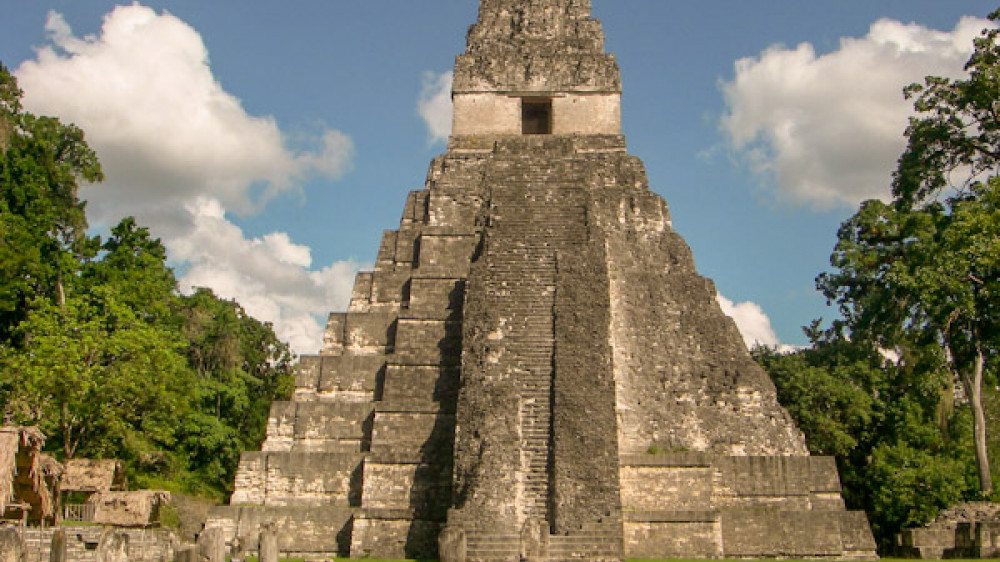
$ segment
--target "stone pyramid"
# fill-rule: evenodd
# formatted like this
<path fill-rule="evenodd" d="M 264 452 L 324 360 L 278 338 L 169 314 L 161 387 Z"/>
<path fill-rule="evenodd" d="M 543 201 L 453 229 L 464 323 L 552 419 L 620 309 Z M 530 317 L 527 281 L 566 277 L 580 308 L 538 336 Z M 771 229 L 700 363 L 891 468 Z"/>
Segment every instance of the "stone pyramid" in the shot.
<path fill-rule="evenodd" d="M 769 377 L 752 361 L 733 322 L 720 311 L 713 284 L 696 273 L 689 248 L 671 226 L 665 202 L 649 189 L 642 162 L 627 153 L 620 125 L 620 77 L 614 57 L 604 52 L 601 25 L 590 16 L 590 0 L 481 0 L 478 21 L 468 32 L 466 53 L 457 57 L 453 84 L 454 120 L 447 151 L 432 161 L 424 189 L 408 194 L 399 228 L 384 233 L 373 272 L 358 274 L 348 312 L 331 314 L 320 355 L 301 358 L 293 401 L 273 404 L 264 450 L 243 455 L 230 506 L 218 509 L 209 521 L 252 549 L 262 522 L 278 524 L 282 550 L 290 555 L 436 558 L 451 560 L 491 561 L 701 557 L 764 557 L 873 558 L 876 550 L 864 513 L 845 511 L 834 460 L 809 456 L 801 434 L 779 403 Z"/>

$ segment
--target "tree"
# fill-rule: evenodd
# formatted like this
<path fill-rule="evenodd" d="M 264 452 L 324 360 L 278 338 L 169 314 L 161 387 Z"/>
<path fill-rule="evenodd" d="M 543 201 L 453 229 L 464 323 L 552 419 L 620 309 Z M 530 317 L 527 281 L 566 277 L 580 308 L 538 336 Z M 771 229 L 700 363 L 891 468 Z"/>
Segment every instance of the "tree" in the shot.
<path fill-rule="evenodd" d="M 1000 193 L 1000 48 L 997 30 L 984 30 L 966 67 L 968 78 L 953 80 L 929 76 L 923 85 L 910 85 L 905 91 L 918 113 L 906 131 L 908 143 L 892 179 L 893 202 L 867 201 L 840 229 L 831 262 L 836 271 L 821 275 L 816 282 L 830 302 L 838 302 L 845 324 L 854 337 L 874 342 L 881 347 L 903 351 L 903 359 L 919 355 L 927 368 L 944 370 L 960 381 L 971 407 L 977 473 L 982 494 L 992 493 L 982 392 L 983 379 L 996 361 L 997 346 L 1000 341 Z M 999 10 L 989 17 L 1000 22 Z"/>
<path fill-rule="evenodd" d="M 148 229 L 138 225 L 134 217 L 125 217 L 112 229 L 109 237 L 100 247 L 100 259 L 90 260 L 81 266 L 80 283 L 84 291 L 87 287 L 102 286 L 114 287 L 123 305 L 127 306 L 146 321 L 181 323 L 174 320 L 177 297 L 177 283 L 172 269 L 166 265 L 166 250 L 160 240 L 151 237 Z"/>
<path fill-rule="evenodd" d="M 20 103 L 21 93 L 12 75 L 0 64 L 0 200 L 0 341 L 8 341 L 15 327 L 26 317 L 28 303 L 37 297 L 45 297 L 61 303 L 66 297 L 66 283 L 71 279 L 80 259 L 94 252 L 94 242 L 86 234 L 85 204 L 78 199 L 79 183 L 100 181 L 103 177 L 96 155 L 85 142 L 83 132 L 73 125 L 66 125 L 51 117 L 37 117 L 23 110 Z"/>
<path fill-rule="evenodd" d="M 775 383 L 779 400 L 803 432 L 811 453 L 836 456 L 845 502 L 850 508 L 866 510 L 876 538 L 887 546 L 902 527 L 927 523 L 939 509 L 969 498 L 976 488 L 971 433 L 968 428 L 968 411 L 941 408 L 941 390 L 946 384 L 938 371 L 924 369 L 920 356 L 908 357 L 906 367 L 889 362 L 870 341 L 847 338 L 836 330 L 820 331 L 816 322 L 807 331 L 813 346 L 788 354 L 757 348 L 753 354 Z"/>
<path fill-rule="evenodd" d="M 40 426 L 54 445 L 61 447 L 62 458 L 71 458 L 82 453 L 99 457 L 120 455 L 126 446 L 159 448 L 173 445 L 174 420 L 184 409 L 183 395 L 193 383 L 182 352 L 184 343 L 175 332 L 145 322 L 118 300 L 114 291 L 98 287 L 87 297 L 71 296 L 61 305 L 37 298 L 26 318 L 18 327 L 27 345 L 4 356 L 3 377 L 10 377 L 7 408 L 15 414 L 18 422 Z"/>
<path fill-rule="evenodd" d="M 86 234 L 85 207 L 77 193 L 80 183 L 101 180 L 101 167 L 79 128 L 23 111 L 15 78 L 0 65 L 0 411 L 16 423 L 39 424 L 50 438 L 45 445 L 63 459 L 81 455 L 122 459 L 134 482 L 218 495 L 231 484 L 241 450 L 257 447 L 263 438 L 270 403 L 291 395 L 293 354 L 276 337 L 271 326 L 249 317 L 237 303 L 221 299 L 203 288 L 188 296 L 179 296 L 173 271 L 167 266 L 165 247 L 130 216 L 119 222 L 105 242 Z"/>
<path fill-rule="evenodd" d="M 182 332 L 190 343 L 187 348 L 189 361 L 199 378 L 204 409 L 229 426 L 240 429 L 239 444 L 245 448 L 256 448 L 263 439 L 267 416 L 272 401 L 286 398 L 290 395 L 293 385 L 292 363 L 293 357 L 288 345 L 278 339 L 269 323 L 262 323 L 249 316 L 237 302 L 218 298 L 209 289 L 199 288 L 191 295 L 181 299 Z"/>
<path fill-rule="evenodd" d="M 807 446 L 812 454 L 846 458 L 853 452 L 866 449 L 863 445 L 871 440 L 871 434 L 880 420 L 881 400 L 886 382 L 886 376 L 877 357 L 869 348 L 844 340 L 822 340 L 816 339 L 812 348 L 792 353 L 783 353 L 764 347 L 755 348 L 752 353 L 756 361 L 766 370 L 776 386 L 779 402 L 788 410 L 807 439 Z"/>

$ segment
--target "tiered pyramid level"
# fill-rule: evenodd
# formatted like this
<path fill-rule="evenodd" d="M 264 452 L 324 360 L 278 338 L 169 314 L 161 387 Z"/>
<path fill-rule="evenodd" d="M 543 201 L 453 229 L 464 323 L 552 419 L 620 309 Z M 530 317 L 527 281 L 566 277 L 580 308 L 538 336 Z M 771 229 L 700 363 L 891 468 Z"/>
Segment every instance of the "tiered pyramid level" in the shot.
<path fill-rule="evenodd" d="M 467 53 L 456 61 L 454 130 L 447 152 L 432 162 L 424 190 L 409 194 L 399 229 L 385 232 L 373 272 L 358 274 L 349 311 L 330 315 L 321 355 L 302 358 L 294 400 L 273 405 L 264 450 L 243 455 L 231 506 L 217 511 L 212 520 L 252 549 L 260 522 L 279 522 L 282 550 L 290 554 L 428 558 L 441 557 L 476 561 L 559 560 L 619 560 L 625 557 L 769 557 L 874 558 L 874 544 L 864 513 L 845 511 L 833 459 L 809 457 L 802 436 L 776 400 L 773 384 L 749 356 L 733 323 L 720 312 L 711 282 L 697 275 L 688 247 L 672 229 L 664 200 L 649 190 L 642 163 L 628 154 L 620 131 L 618 70 L 585 0 L 481 0 L 479 22 L 469 30 Z"/>

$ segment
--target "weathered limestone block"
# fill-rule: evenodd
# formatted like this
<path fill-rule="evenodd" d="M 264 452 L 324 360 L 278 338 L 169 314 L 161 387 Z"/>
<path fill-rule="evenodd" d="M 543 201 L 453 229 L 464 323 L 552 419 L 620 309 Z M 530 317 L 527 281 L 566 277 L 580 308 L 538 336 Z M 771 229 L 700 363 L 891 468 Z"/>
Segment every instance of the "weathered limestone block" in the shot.
<path fill-rule="evenodd" d="M 277 401 L 272 403 L 269 413 L 266 433 L 267 438 L 262 446 L 262 451 L 290 451 L 294 441 L 296 412 L 298 408 L 298 402 Z"/>
<path fill-rule="evenodd" d="M 417 243 L 422 227 L 415 224 L 406 224 L 405 220 L 401 225 L 396 237 L 395 257 L 398 268 L 404 268 L 411 267 L 416 263 L 417 253 Z"/>
<path fill-rule="evenodd" d="M 235 521 L 235 527 L 227 531 L 227 536 L 230 541 L 238 537 L 245 552 L 256 552 L 259 548 L 260 525 L 267 522 L 275 523 L 279 531 L 279 547 L 282 552 L 296 554 L 310 553 L 331 555 L 348 552 L 350 545 L 351 521 L 356 509 L 348 507 L 324 506 L 296 506 L 292 507 L 264 506 L 254 506 L 236 507 L 225 506 L 214 508 L 209 515 L 209 522 L 213 524 L 221 520 Z"/>
<path fill-rule="evenodd" d="M 441 532 L 438 539 L 438 559 L 442 562 L 466 562 L 467 558 L 467 543 L 466 534 L 463 529 L 455 527 L 446 527 Z"/>
<path fill-rule="evenodd" d="M 372 413 L 372 405 L 363 403 L 338 403 L 319 402 L 315 403 L 298 403 L 295 420 L 294 435 L 297 440 L 341 440 L 360 441 L 363 436 L 363 423 Z"/>
<path fill-rule="evenodd" d="M 508 92 L 541 93 L 564 92 L 599 93 L 620 93 L 621 87 L 618 67 L 613 55 L 597 54 L 563 55 L 557 54 L 527 54 L 513 53 L 490 58 L 480 55 L 460 55 L 456 60 L 455 75 L 453 88 L 456 93 L 481 92 Z"/>
<path fill-rule="evenodd" d="M 372 557 L 392 559 L 437 559 L 437 540 L 441 527 L 440 522 L 415 519 L 406 510 L 367 510 L 355 520 L 350 553 L 351 558 L 363 558 Z"/>
<path fill-rule="evenodd" d="M 920 528 L 904 529 L 900 534 L 898 548 L 901 555 L 924 559 L 942 559 L 946 551 L 954 550 L 956 543 L 955 528 L 940 527 L 938 528 Z"/>
<path fill-rule="evenodd" d="M 715 505 L 752 509 L 761 508 L 791 511 L 811 509 L 811 457 L 747 457 L 727 456 L 715 458 L 714 462 L 721 472 L 720 482 L 724 488 L 717 495 Z"/>
<path fill-rule="evenodd" d="M 14 527 L 0 527 L 0 562 L 22 562 L 26 550 L 26 546 L 22 537 L 18 529 Z"/>
<path fill-rule="evenodd" d="M 344 334 L 344 348 L 346 352 L 362 355 L 371 355 L 379 353 L 392 346 L 395 341 L 395 332 L 396 312 L 371 312 L 369 313 L 347 313 L 345 321 Z"/>
<path fill-rule="evenodd" d="M 668 466 L 645 463 L 641 465 L 622 466 L 620 475 L 622 500 L 623 505 L 633 510 L 646 511 L 668 511 L 705 509 L 712 504 L 714 469 L 709 466 Z M 652 454 L 650 461 L 657 460 Z"/>
<path fill-rule="evenodd" d="M 439 409 L 435 402 L 426 402 L 409 405 L 403 403 L 391 403 L 381 404 L 375 414 L 372 430 L 372 451 L 386 450 L 401 451 L 450 453 L 450 446 L 441 447 L 442 444 L 451 442 L 454 429 L 454 416 Z"/>
<path fill-rule="evenodd" d="M 226 562 L 226 541 L 223 529 L 219 527 L 212 527 L 204 529 L 199 535 L 197 541 L 198 549 L 198 556 L 199 562 Z"/>
<path fill-rule="evenodd" d="M 417 271 L 420 275 L 429 276 L 456 277 L 460 278 L 467 275 L 471 256 L 478 241 L 478 236 L 474 234 L 442 234 L 425 232 L 420 238 Z"/>
<path fill-rule="evenodd" d="M 262 452 L 243 452 L 241 456 L 237 468 L 233 493 L 230 500 L 231 505 L 263 505 L 265 500 L 266 480 L 266 454 Z"/>
<path fill-rule="evenodd" d="M 426 400 L 445 403 L 453 405 L 458 391 L 460 372 L 457 367 L 424 366 L 389 364 L 386 368 L 382 397 L 383 400 L 390 403 L 414 397 L 422 397 Z"/>
<path fill-rule="evenodd" d="M 404 300 L 404 288 L 413 272 L 409 266 L 405 266 L 375 272 L 372 279 L 371 300 L 372 305 L 391 305 L 397 309 Z"/>
<path fill-rule="evenodd" d="M 193 545 L 188 546 L 184 546 L 177 549 L 174 554 L 173 562 L 198 562 L 198 547 Z"/>
<path fill-rule="evenodd" d="M 700 558 L 721 558 L 723 554 L 722 532 L 719 513 L 714 511 L 698 511 L 673 511 L 635 512 L 627 514 L 624 526 L 625 557 L 634 558 L 649 558 L 656 559 L 689 557 Z"/>
<path fill-rule="evenodd" d="M 321 401 L 336 401 L 340 402 L 357 401 L 367 402 L 371 400 L 377 385 L 377 381 L 385 364 L 386 359 L 385 355 L 364 355 L 347 354 L 339 356 L 324 357 L 317 387 L 317 399 Z"/>
<path fill-rule="evenodd" d="M 348 310 L 350 312 L 369 312 L 371 307 L 373 292 L 373 284 L 374 272 L 360 272 L 356 274 Z"/>
<path fill-rule="evenodd" d="M 472 233 L 476 228 L 474 222 L 475 216 L 482 202 L 476 193 L 468 190 L 467 186 L 473 182 L 477 184 L 481 181 L 482 173 L 481 159 L 477 159 L 471 166 L 464 162 L 469 169 L 446 175 L 447 181 L 454 182 L 459 179 L 464 183 L 456 189 L 446 189 L 446 183 L 442 181 L 437 182 L 436 188 L 428 194 L 428 225 L 432 227 L 442 227 L 461 232 Z"/>
<path fill-rule="evenodd" d="M 120 530 L 109 527 L 102 532 L 95 554 L 96 562 L 129 562 L 129 536 Z"/>
<path fill-rule="evenodd" d="M 345 334 L 346 313 L 331 313 L 328 317 L 327 323 L 324 330 L 323 343 L 321 350 L 321 355 L 339 355 L 344 352 Z"/>
<path fill-rule="evenodd" d="M 53 532 L 50 544 L 49 559 L 50 562 L 68 562 L 67 557 L 68 544 L 66 530 L 60 527 Z"/>
<path fill-rule="evenodd" d="M 427 202 L 428 194 L 426 190 L 416 190 L 408 193 L 400 223 L 401 227 L 408 227 L 415 224 L 423 224 L 426 218 Z"/>
<path fill-rule="evenodd" d="M 396 265 L 395 251 L 397 235 L 397 231 L 393 230 L 385 230 L 380 243 L 376 259 L 376 270 L 389 269 Z"/>
<path fill-rule="evenodd" d="M 751 558 L 780 556 L 801 558 L 842 556 L 844 549 L 839 517 L 826 512 L 738 511 L 722 512 L 722 533 L 726 556 Z"/>
<path fill-rule="evenodd" d="M 405 509 L 417 518 L 440 521 L 444 519 L 450 503 L 448 496 L 451 484 L 451 467 L 449 462 L 429 462 L 416 457 L 399 457 L 385 456 L 366 460 L 363 487 L 362 503 L 366 508 L 385 509 Z"/>
<path fill-rule="evenodd" d="M 321 452 L 289 453 L 275 452 L 266 454 L 266 488 L 265 505 L 283 506 L 288 505 L 329 505 L 348 506 L 353 483 L 357 476 L 363 457 L 362 453 L 327 453 Z"/>
<path fill-rule="evenodd" d="M 259 546 L 259 562 L 279 562 L 280 555 L 278 533 L 279 533 L 278 526 L 274 522 L 268 521 L 260 525 Z"/>
<path fill-rule="evenodd" d="M 369 402 L 324 402 L 276 402 L 272 404 L 268 425 L 268 437 L 261 449 L 270 452 L 285 451 L 360 452 L 362 441 L 365 437 L 365 426 L 371 415 L 373 408 Z"/>
<path fill-rule="evenodd" d="M 843 546 L 843 559 L 870 560 L 875 556 L 877 546 L 873 537 L 867 515 L 862 511 L 841 511 L 836 514 L 839 518 L 841 530 L 841 538 Z"/>
<path fill-rule="evenodd" d="M 447 321 L 400 318 L 397 325 L 396 340 L 398 344 L 396 348 L 396 361 L 403 364 L 416 365 L 457 365 L 461 356 L 461 323 Z"/>
<path fill-rule="evenodd" d="M 314 396 L 318 387 L 321 367 L 323 356 L 317 355 L 310 356 L 305 355 L 299 358 L 299 363 L 296 369 L 295 392 L 297 399 L 302 400 L 307 400 Z"/>

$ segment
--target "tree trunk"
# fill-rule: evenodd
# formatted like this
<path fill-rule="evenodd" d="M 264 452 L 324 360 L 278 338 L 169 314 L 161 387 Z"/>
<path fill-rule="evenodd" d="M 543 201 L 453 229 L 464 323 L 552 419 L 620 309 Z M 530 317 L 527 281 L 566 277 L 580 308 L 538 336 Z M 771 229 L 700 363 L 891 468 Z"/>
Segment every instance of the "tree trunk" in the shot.
<path fill-rule="evenodd" d="M 65 308 L 66 300 L 65 292 L 62 280 L 61 272 L 57 272 L 56 286 L 57 296 L 57 303 L 60 308 Z"/>
<path fill-rule="evenodd" d="M 971 383 L 970 402 L 973 414 L 973 422 L 976 463 L 982 494 L 989 495 L 992 491 L 992 482 L 987 447 L 987 435 L 986 422 L 982 404 L 982 383 L 984 363 L 984 358 L 981 346 L 977 343 L 976 350 L 976 355 L 973 375 Z"/>

